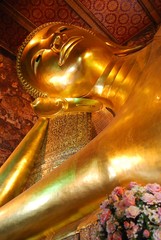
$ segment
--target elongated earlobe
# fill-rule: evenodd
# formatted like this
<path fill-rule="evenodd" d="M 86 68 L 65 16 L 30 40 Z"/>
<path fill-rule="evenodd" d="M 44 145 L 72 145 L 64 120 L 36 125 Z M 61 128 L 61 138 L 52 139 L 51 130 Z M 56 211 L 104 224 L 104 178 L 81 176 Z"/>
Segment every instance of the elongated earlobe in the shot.
<path fill-rule="evenodd" d="M 125 56 L 132 53 L 137 52 L 139 50 L 140 50 L 145 47 L 145 45 L 131 46 L 122 46 L 118 44 L 108 41 L 107 43 L 106 41 L 106 45 L 107 45 L 111 48 L 112 48 L 113 53 L 118 56 Z"/>

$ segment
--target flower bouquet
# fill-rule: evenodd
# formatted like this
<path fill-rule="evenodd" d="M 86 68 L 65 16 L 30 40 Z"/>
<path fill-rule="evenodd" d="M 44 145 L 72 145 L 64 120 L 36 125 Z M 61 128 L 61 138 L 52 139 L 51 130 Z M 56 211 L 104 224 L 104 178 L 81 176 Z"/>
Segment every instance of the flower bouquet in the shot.
<path fill-rule="evenodd" d="M 155 183 L 151 184 L 148 184 L 144 187 L 132 181 L 127 189 L 120 187 L 116 187 L 105 201 L 101 205 L 101 212 L 99 216 L 98 223 L 98 239 L 103 240 L 105 239 L 110 240 L 125 240 L 129 239 L 134 240 L 161 240 L 161 186 Z"/>

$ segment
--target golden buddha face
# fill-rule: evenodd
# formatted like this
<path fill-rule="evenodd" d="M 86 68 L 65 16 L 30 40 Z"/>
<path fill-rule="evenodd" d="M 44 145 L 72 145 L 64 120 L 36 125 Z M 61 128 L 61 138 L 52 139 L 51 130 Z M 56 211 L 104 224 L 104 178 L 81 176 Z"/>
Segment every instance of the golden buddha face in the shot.
<path fill-rule="evenodd" d="M 112 52 L 105 42 L 87 30 L 71 25 L 60 23 L 49 23 L 38 28 L 34 34 L 29 39 L 25 45 L 20 51 L 18 58 L 19 66 L 19 70 L 23 82 L 27 87 L 32 95 L 36 95 L 36 92 L 41 93 L 39 95 L 44 94 L 51 97 L 61 97 L 65 98 L 74 97 L 79 97 L 84 96 L 90 92 L 96 82 L 103 72 L 108 62 L 107 57 L 112 56 Z"/>

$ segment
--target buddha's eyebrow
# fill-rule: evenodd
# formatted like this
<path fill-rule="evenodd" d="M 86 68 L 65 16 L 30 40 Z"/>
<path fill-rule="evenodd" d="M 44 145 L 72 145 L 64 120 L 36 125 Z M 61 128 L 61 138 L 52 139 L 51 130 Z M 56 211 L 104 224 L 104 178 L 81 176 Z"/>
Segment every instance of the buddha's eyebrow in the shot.
<path fill-rule="evenodd" d="M 69 29 L 66 27 L 61 27 L 59 30 L 59 32 L 63 32 Z"/>

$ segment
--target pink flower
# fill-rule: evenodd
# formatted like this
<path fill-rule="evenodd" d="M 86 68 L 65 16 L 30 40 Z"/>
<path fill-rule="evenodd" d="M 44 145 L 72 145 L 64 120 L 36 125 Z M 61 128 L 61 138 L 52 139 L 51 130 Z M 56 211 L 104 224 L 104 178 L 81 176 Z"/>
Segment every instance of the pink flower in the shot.
<path fill-rule="evenodd" d="M 114 204 L 114 206 L 116 210 L 116 212 L 115 212 L 117 217 L 119 218 L 123 217 L 124 213 L 126 207 L 123 200 L 121 200 L 117 202 Z"/>
<path fill-rule="evenodd" d="M 129 222 L 125 221 L 124 224 L 125 229 L 128 229 L 130 225 Z"/>
<path fill-rule="evenodd" d="M 146 203 L 150 205 L 154 204 L 155 203 L 155 199 L 154 195 L 153 195 L 149 193 L 144 193 L 141 199 Z"/>
<path fill-rule="evenodd" d="M 113 240 L 122 240 L 121 234 L 118 232 L 114 232 L 113 236 Z"/>
<path fill-rule="evenodd" d="M 161 192 L 161 186 L 159 184 L 155 183 L 151 184 L 148 184 L 145 186 L 146 190 L 152 193 L 159 192 Z"/>
<path fill-rule="evenodd" d="M 161 203 L 161 192 L 155 192 L 154 195 L 157 203 Z"/>
<path fill-rule="evenodd" d="M 136 234 L 138 232 L 139 228 L 140 227 L 136 224 L 135 224 L 132 229 L 134 234 Z"/>
<path fill-rule="evenodd" d="M 134 235 L 132 230 L 130 229 L 129 229 L 126 231 L 128 239 L 131 239 L 133 236 Z"/>
<path fill-rule="evenodd" d="M 113 193 L 119 196 L 122 196 L 124 192 L 124 189 L 121 187 L 115 187 L 115 190 L 114 188 Z"/>
<path fill-rule="evenodd" d="M 139 187 L 139 185 L 135 182 L 130 182 L 129 187 L 131 190 L 133 187 L 137 187 L 135 186 Z"/>
<path fill-rule="evenodd" d="M 146 228 L 143 232 L 143 236 L 147 238 L 149 238 L 150 234 L 150 233 Z"/>
<path fill-rule="evenodd" d="M 135 203 L 135 197 L 131 191 L 130 190 L 126 190 L 128 191 L 125 191 L 124 196 L 124 202 L 126 206 L 130 206 L 133 205 L 134 207 Z"/>
<path fill-rule="evenodd" d="M 100 221 L 102 225 L 103 224 L 111 217 L 111 211 L 108 209 L 104 209 L 104 210 L 101 215 L 100 217 Z"/>
<path fill-rule="evenodd" d="M 161 240 L 161 205 L 160 207 L 161 199 L 161 186 L 158 184 L 148 184 L 144 187 L 134 182 L 131 182 L 128 190 L 120 187 L 116 187 L 111 194 L 107 200 L 102 204 L 101 208 L 103 209 L 101 219 L 100 217 L 101 221 L 104 225 L 103 230 L 106 223 L 106 232 L 108 236 L 106 240 L 122 240 L 122 234 L 121 236 L 122 231 L 126 231 L 128 239 L 136 239 L 139 237 L 138 233 L 143 231 L 142 237 L 147 239 L 152 238 L 155 240 Z M 146 222 L 146 230 L 145 228 L 144 219 Z M 157 226 L 159 228 L 156 230 Z"/>
<path fill-rule="evenodd" d="M 161 240 L 161 228 L 159 228 L 155 231 L 154 232 L 153 236 L 154 240 Z"/>
<path fill-rule="evenodd" d="M 138 239 L 135 237 L 137 237 L 139 229 L 139 226 L 133 222 L 132 221 L 130 225 L 132 226 L 129 226 L 129 227 L 126 231 L 128 239 Z"/>
<path fill-rule="evenodd" d="M 135 224 L 133 221 L 130 221 L 130 228 L 134 228 Z"/>
<path fill-rule="evenodd" d="M 118 194 L 117 196 L 115 193 L 112 193 L 111 195 L 112 199 L 114 202 L 118 202 L 119 200 Z"/>
<path fill-rule="evenodd" d="M 160 221 L 161 221 L 161 207 L 158 208 L 158 213 Z"/>
<path fill-rule="evenodd" d="M 108 234 L 107 240 L 113 240 L 113 235 L 112 234 Z M 99 240 L 100 240 L 100 239 L 99 238 Z"/>
<path fill-rule="evenodd" d="M 138 216 L 140 212 L 140 209 L 138 207 L 134 206 L 132 206 L 128 207 L 125 211 L 126 217 L 129 218 L 136 218 L 136 216 Z"/>
<path fill-rule="evenodd" d="M 161 223 L 160 222 L 159 215 L 157 211 L 156 210 L 152 210 L 148 212 L 150 213 L 148 217 L 151 222 L 157 224 Z"/>
<path fill-rule="evenodd" d="M 109 204 L 109 200 L 107 199 L 103 201 L 100 207 L 102 209 L 106 209 Z"/>
<path fill-rule="evenodd" d="M 114 203 L 115 208 L 121 210 L 119 211 L 124 211 L 126 207 L 124 202 L 125 201 L 121 200 L 118 202 Z"/>
<path fill-rule="evenodd" d="M 106 225 L 106 230 L 108 233 L 112 233 L 116 230 L 116 226 L 115 222 L 107 222 Z"/>

